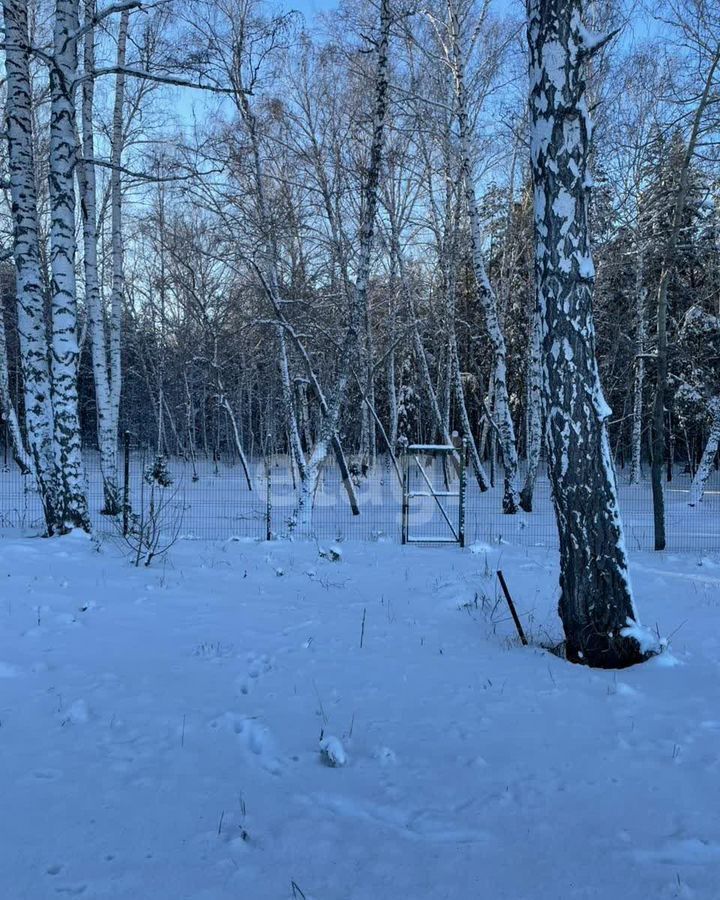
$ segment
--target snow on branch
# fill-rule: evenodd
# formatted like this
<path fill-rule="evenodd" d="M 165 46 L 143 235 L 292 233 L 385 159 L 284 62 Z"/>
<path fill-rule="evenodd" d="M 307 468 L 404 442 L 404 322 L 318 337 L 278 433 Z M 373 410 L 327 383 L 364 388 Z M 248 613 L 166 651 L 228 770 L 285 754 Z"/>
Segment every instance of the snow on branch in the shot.
<path fill-rule="evenodd" d="M 578 36 L 580 43 L 580 48 L 579 55 L 586 58 L 594 56 L 616 36 L 617 36 L 621 29 L 617 28 L 609 32 L 593 32 L 588 29 L 581 23 L 578 28 Z"/>

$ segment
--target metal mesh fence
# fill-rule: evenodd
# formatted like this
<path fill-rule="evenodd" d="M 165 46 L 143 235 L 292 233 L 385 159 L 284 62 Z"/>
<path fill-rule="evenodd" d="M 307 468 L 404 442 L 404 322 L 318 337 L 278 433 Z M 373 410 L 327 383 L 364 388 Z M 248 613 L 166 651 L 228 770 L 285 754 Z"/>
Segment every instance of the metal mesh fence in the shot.
<path fill-rule="evenodd" d="M 241 466 L 231 458 L 185 460 L 171 457 L 166 463 L 172 482 L 168 487 L 151 489 L 145 474 L 155 459 L 151 451 L 133 447 L 129 456 L 128 497 L 134 515 L 145 516 L 153 493 L 156 505 L 161 499 L 161 526 L 187 538 L 218 540 L 233 538 L 259 540 L 287 534 L 296 499 L 296 478 L 287 455 L 251 461 L 253 490 L 249 489 Z M 391 458 L 380 458 L 368 475 L 354 482 L 361 515 L 353 516 L 335 460 L 328 459 L 321 476 L 315 500 L 310 534 L 298 535 L 326 541 L 355 540 L 400 542 L 402 521 L 402 486 Z M 466 504 L 466 542 L 504 542 L 532 546 L 558 546 L 548 480 L 542 473 L 537 480 L 533 512 L 507 516 L 501 512 L 502 484 L 482 494 L 468 469 Z M 709 552 L 720 551 L 720 472 L 712 472 L 702 504 L 692 509 L 687 504 L 691 476 L 678 470 L 666 487 L 667 550 Z M 0 530 L 42 531 L 42 510 L 32 477 L 22 476 L 9 454 L 0 457 Z M 653 549 L 652 497 L 648 479 L 637 485 L 629 485 L 626 471 L 618 470 L 620 504 L 629 549 Z M 91 522 L 98 534 L 121 534 L 122 519 L 102 515 L 102 479 L 97 451 L 87 450 L 84 454 Z M 448 536 L 447 524 L 432 498 L 413 503 L 410 525 L 412 532 L 431 538 Z M 438 459 L 425 460 L 425 474 L 439 490 L 452 485 L 457 475 Z M 420 474 L 415 472 L 416 485 L 421 487 Z"/>

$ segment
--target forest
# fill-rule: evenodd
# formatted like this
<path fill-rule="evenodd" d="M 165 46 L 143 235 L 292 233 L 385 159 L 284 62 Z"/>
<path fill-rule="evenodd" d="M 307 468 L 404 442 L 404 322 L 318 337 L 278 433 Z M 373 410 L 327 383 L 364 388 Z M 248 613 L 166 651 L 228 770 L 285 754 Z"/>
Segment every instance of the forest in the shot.
<path fill-rule="evenodd" d="M 535 477 L 544 464 L 540 325 L 535 312 L 536 281 L 524 15 L 521 7 L 468 0 L 445 2 L 345 3 L 314 18 L 249 0 L 200 0 L 186 7 L 171 2 L 40 2 L 4 3 L 6 37 L 3 291 L 0 382 L 4 440 L 22 470 L 51 482 L 52 417 L 56 418 L 73 517 L 84 520 L 81 447 L 100 451 L 106 512 L 118 511 L 117 448 L 124 431 L 158 454 L 187 460 L 231 458 L 246 469 L 256 457 L 287 453 L 301 485 L 297 509 L 308 503 L 327 455 L 359 479 L 409 443 L 448 443 L 455 431 L 468 439 L 473 476 L 481 490 L 502 471 L 504 513 L 531 509 Z M 584 60 L 591 117 L 589 230 L 594 255 L 596 356 L 606 401 L 612 460 L 630 484 L 652 475 L 656 500 L 676 466 L 693 476 L 690 504 L 700 503 L 720 438 L 717 103 L 720 14 L 711 1 L 675 0 L 651 10 L 610 1 L 586 4 L 583 28 L 610 36 Z"/>

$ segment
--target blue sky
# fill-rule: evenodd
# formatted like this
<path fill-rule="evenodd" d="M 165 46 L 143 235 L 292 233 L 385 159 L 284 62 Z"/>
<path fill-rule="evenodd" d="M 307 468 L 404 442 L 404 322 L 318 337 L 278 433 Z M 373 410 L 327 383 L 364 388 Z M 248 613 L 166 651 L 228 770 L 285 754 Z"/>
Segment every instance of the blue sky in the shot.
<path fill-rule="evenodd" d="M 291 8 L 297 9 L 304 13 L 308 17 L 312 16 L 314 13 L 332 8 L 338 5 L 338 0 L 291 0 L 286 5 Z M 508 9 L 513 3 L 513 0 L 495 0 L 493 5 L 496 10 Z"/>
<path fill-rule="evenodd" d="M 299 10 L 308 16 L 320 11 L 329 9 L 337 6 L 337 0 L 291 0 L 286 6 Z"/>

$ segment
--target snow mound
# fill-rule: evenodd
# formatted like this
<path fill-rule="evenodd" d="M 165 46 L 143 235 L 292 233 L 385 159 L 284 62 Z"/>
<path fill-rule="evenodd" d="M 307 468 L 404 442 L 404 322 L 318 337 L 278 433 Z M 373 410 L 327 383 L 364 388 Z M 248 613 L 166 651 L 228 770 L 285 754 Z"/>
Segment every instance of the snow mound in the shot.
<path fill-rule="evenodd" d="M 336 737 L 329 735 L 321 739 L 320 744 L 320 751 L 321 761 L 326 765 L 334 768 L 343 767 L 347 764 L 348 758 L 342 742 Z"/>
<path fill-rule="evenodd" d="M 622 637 L 629 637 L 635 639 L 639 646 L 642 653 L 651 654 L 658 654 L 662 652 L 663 648 L 663 642 L 654 634 L 648 629 L 635 620 L 628 618 L 626 626 L 621 631 Z"/>

